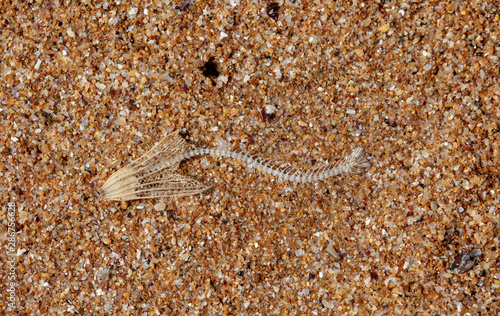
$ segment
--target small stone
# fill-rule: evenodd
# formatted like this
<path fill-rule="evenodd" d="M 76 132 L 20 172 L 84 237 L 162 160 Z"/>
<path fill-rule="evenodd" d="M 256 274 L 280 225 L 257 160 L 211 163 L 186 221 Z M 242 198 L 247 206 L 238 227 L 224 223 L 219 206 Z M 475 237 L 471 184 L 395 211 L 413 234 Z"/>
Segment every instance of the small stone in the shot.
<path fill-rule="evenodd" d="M 463 251 L 462 253 L 457 256 L 452 264 L 451 268 L 452 272 L 459 273 L 463 273 L 468 271 L 473 268 L 473 266 L 481 260 L 477 257 L 472 257 L 469 253 L 468 251 Z"/>
<path fill-rule="evenodd" d="M 261 278 L 261 274 L 257 273 L 255 274 L 254 274 L 253 278 L 253 282 L 256 283 L 260 282 Z"/>
<path fill-rule="evenodd" d="M 116 124 L 120 126 L 124 126 L 125 125 L 127 121 L 125 117 L 119 116 L 116 120 Z"/>
<path fill-rule="evenodd" d="M 335 249 L 334 249 L 332 244 L 329 244 L 326 249 L 327 252 L 336 260 L 340 260 L 341 258 L 341 257 Z"/>
<path fill-rule="evenodd" d="M 161 211 L 165 210 L 166 206 L 164 202 L 161 201 L 157 203 L 154 206 L 155 210 L 160 211 Z"/>
<path fill-rule="evenodd" d="M 47 167 L 46 172 L 46 174 L 52 174 L 55 168 L 55 164 L 54 163 L 50 163 Z"/>
<path fill-rule="evenodd" d="M 106 85 L 102 84 L 104 83 L 96 82 L 95 84 L 98 89 L 102 91 L 102 90 L 106 89 Z"/>
<path fill-rule="evenodd" d="M 462 183 L 463 188 L 466 190 L 469 190 L 473 187 L 472 186 L 468 180 L 464 180 Z"/>
<path fill-rule="evenodd" d="M 219 80 L 225 84 L 227 84 L 228 80 L 228 76 L 222 75 L 223 76 L 219 76 L 218 80 Z"/>
<path fill-rule="evenodd" d="M 100 282 L 102 281 L 106 281 L 109 277 L 109 269 L 101 267 L 101 269 L 100 267 L 96 273 L 95 277 L 96 281 Z"/>
<path fill-rule="evenodd" d="M 66 30 L 69 37 L 74 38 L 76 34 L 75 34 L 73 30 L 69 27 L 70 28 L 66 28 L 68 29 Z"/>
<path fill-rule="evenodd" d="M 26 217 L 28 217 L 28 213 L 25 211 L 20 211 L 19 214 L 19 222 L 20 224 L 24 224 L 28 218 Z"/>
<path fill-rule="evenodd" d="M 64 119 L 65 118 L 63 114 L 61 113 L 58 114 L 52 117 L 53 121 L 58 122 L 62 122 Z"/>
<path fill-rule="evenodd" d="M 384 32 L 386 32 L 390 30 L 390 25 L 388 24 L 384 24 L 386 25 L 383 25 L 379 27 L 379 31 Z"/>
<path fill-rule="evenodd" d="M 331 309 L 335 308 L 335 303 L 333 301 L 327 300 L 322 300 L 322 303 L 326 308 Z"/>
<path fill-rule="evenodd" d="M 438 207 L 438 205 L 436 201 L 432 201 L 431 204 L 431 209 L 434 211 L 436 211 Z"/>
<path fill-rule="evenodd" d="M 268 104 L 267 106 L 266 104 L 265 112 L 266 110 L 266 114 L 271 114 L 275 113 L 277 109 L 276 108 L 276 107 L 270 104 Z"/>
<path fill-rule="evenodd" d="M 477 248 L 475 249 L 473 249 L 470 254 L 472 258 L 473 257 L 476 257 L 481 255 L 482 254 L 482 250 Z"/>
<path fill-rule="evenodd" d="M 179 257 L 180 260 L 186 261 L 189 257 L 190 256 L 189 252 L 185 251 L 187 252 L 183 252 Z"/>
<path fill-rule="evenodd" d="M 279 18 L 280 5 L 276 2 L 270 2 L 272 3 L 268 3 L 266 10 L 267 15 L 273 19 L 276 20 Z"/>

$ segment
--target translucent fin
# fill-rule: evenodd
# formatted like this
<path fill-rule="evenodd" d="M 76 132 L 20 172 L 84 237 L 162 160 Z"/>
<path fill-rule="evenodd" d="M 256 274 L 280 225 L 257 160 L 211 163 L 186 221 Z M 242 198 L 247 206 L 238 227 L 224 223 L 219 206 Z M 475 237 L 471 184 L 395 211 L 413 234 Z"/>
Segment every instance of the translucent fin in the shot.
<path fill-rule="evenodd" d="M 125 167 L 114 173 L 105 183 L 100 190 L 104 200 L 116 200 L 123 201 L 146 198 L 183 196 L 200 193 L 209 188 L 193 179 L 174 173 L 177 169 L 180 163 L 184 158 L 187 145 L 184 139 L 179 136 L 177 131 L 166 136 L 155 146 L 145 154 Z"/>

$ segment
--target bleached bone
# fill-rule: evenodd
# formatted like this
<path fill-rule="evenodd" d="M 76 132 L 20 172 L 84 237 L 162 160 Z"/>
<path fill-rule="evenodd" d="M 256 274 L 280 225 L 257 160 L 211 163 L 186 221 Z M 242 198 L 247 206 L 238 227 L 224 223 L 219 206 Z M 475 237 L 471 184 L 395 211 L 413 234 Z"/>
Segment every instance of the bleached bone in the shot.
<path fill-rule="evenodd" d="M 264 173 L 272 175 L 283 181 L 303 183 L 318 182 L 334 176 L 360 170 L 370 165 L 363 156 L 361 148 L 357 148 L 342 160 L 337 162 L 305 170 L 300 170 L 293 166 L 283 167 L 276 167 L 276 163 L 269 163 L 268 159 L 254 158 L 239 151 L 234 151 L 218 148 L 213 149 L 199 148 L 187 152 L 187 143 L 176 131 L 166 136 L 148 152 L 125 167 L 112 174 L 100 189 L 103 199 L 108 200 L 126 201 L 138 199 L 168 197 L 179 197 L 201 193 L 210 187 L 193 179 L 176 173 L 181 161 L 197 156 L 204 155 L 217 156 L 245 161 L 248 167 L 258 169 Z"/>

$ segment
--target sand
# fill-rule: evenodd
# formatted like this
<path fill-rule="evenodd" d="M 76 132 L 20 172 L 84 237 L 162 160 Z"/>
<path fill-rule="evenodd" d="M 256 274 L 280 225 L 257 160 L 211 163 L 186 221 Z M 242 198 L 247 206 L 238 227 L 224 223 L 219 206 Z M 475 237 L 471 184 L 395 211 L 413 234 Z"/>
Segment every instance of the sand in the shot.
<path fill-rule="evenodd" d="M 183 1 L 111 2 L 66 2 L 58 0 L 4 2 L 0 22 L 0 146 L 1 242 L 4 258 L 0 273 L 14 278 L 4 280 L 0 311 L 20 315 L 494 315 L 500 312 L 500 260 L 499 256 L 500 162 L 499 14 L 494 2 L 386 2 L 284 1 L 193 1 L 182 10 Z M 305 169 L 340 159 L 355 147 L 362 147 L 372 165 L 361 174 L 348 174 L 315 184 L 288 184 L 247 168 L 244 162 L 207 156 L 183 161 L 179 172 L 212 187 L 206 192 L 188 197 L 111 202 L 101 200 L 97 191 L 110 175 L 154 146 L 165 134 L 178 130 L 191 148 L 224 146 L 250 155 Z"/>

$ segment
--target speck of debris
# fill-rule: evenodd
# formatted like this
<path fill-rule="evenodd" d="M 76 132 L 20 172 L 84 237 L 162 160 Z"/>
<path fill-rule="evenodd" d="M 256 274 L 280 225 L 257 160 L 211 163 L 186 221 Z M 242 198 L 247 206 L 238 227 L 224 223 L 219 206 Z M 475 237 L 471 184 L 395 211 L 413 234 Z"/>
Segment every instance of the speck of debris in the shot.
<path fill-rule="evenodd" d="M 270 2 L 272 3 L 269 3 L 266 9 L 266 11 L 267 15 L 276 21 L 278 19 L 279 15 L 279 11 L 280 7 L 278 3 L 274 2 Z"/>
<path fill-rule="evenodd" d="M 480 260 L 478 253 L 481 253 L 473 249 L 472 253 L 476 256 L 472 256 L 468 251 L 465 250 L 457 256 L 452 264 L 451 269 L 453 272 L 458 273 L 463 273 L 468 271 L 473 268 L 474 265 L 477 264 Z"/>
<path fill-rule="evenodd" d="M 215 59 L 214 57 L 210 57 L 208 61 L 201 67 L 202 74 L 206 77 L 213 78 L 217 78 L 220 74 L 220 72 L 218 70 L 217 64 L 215 63 Z"/>

